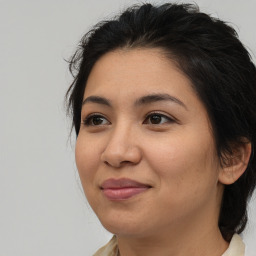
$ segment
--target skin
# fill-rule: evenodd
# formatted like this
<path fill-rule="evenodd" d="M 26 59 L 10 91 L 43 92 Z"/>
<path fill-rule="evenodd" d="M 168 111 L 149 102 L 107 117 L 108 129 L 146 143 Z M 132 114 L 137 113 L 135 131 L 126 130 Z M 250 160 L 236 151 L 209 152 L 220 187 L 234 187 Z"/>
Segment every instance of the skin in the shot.
<path fill-rule="evenodd" d="M 219 256 L 227 249 L 228 245 L 222 237 L 218 227 L 218 219 L 223 189 L 223 185 L 220 181 L 223 177 L 223 169 L 219 163 L 208 115 L 204 106 L 195 93 L 188 78 L 177 68 L 173 62 L 165 58 L 160 49 L 121 49 L 106 54 L 97 61 L 90 74 L 86 86 L 81 116 L 82 122 L 76 145 L 76 162 L 85 194 L 92 208 L 105 228 L 117 236 L 119 249 L 122 256 L 138 255 L 191 255 L 197 255 Z M 100 187 L 103 182 L 111 178 L 127 178 L 152 186 L 145 191 L 126 200 L 116 201 L 110 200 L 104 196 Z M 163 100 L 137 103 L 141 97 L 154 94 L 169 95 L 175 100 Z M 104 101 L 98 102 L 87 100 L 92 96 L 100 97 L 109 102 L 109 107 Z M 151 122 L 157 119 L 156 123 Z"/>

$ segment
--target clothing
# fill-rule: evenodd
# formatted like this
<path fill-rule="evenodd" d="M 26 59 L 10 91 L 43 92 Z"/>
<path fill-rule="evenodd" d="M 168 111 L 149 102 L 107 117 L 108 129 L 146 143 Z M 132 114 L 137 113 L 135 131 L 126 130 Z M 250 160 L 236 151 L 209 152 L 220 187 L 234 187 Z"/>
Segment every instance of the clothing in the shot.
<path fill-rule="evenodd" d="M 245 254 L 245 246 L 240 236 L 236 234 L 233 235 L 235 236 L 233 236 L 229 246 L 227 250 L 226 250 L 222 256 L 244 256 Z"/>
<path fill-rule="evenodd" d="M 231 240 L 230 244 L 227 250 L 226 250 L 222 256 L 244 256 L 245 250 L 245 246 L 240 236 L 236 234 L 235 233 Z M 94 255 L 95 256 L 117 256 L 118 254 L 118 249 L 116 236 L 113 236 L 111 240 L 104 246 L 97 251 Z"/>
<path fill-rule="evenodd" d="M 118 249 L 116 236 L 113 236 L 111 240 L 104 246 L 99 249 L 93 256 L 118 256 Z"/>

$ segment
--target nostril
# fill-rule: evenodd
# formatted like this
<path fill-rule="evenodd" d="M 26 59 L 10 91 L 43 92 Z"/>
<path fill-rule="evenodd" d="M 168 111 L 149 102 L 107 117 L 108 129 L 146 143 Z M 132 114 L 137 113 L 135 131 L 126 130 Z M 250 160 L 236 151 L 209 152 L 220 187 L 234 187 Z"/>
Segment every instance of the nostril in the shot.
<path fill-rule="evenodd" d="M 131 145 L 127 143 L 123 143 L 120 148 L 120 142 L 118 145 L 113 143 L 109 144 L 101 154 L 101 161 L 107 166 L 111 166 L 117 168 L 127 165 L 134 165 L 139 163 L 141 159 L 142 155 L 140 150 L 137 146 Z"/>
<path fill-rule="evenodd" d="M 129 161 L 122 161 L 121 164 L 131 164 L 131 162 Z"/>
<path fill-rule="evenodd" d="M 111 161 L 113 162 L 109 161 L 111 162 L 107 161 L 104 161 L 104 165 L 105 164 L 110 167 L 118 168 L 122 165 L 121 164 L 120 162 Z"/>
<path fill-rule="evenodd" d="M 137 162 L 129 161 L 124 161 L 120 162 L 120 167 L 127 166 L 132 166 L 137 164 Z"/>
<path fill-rule="evenodd" d="M 126 165 L 131 165 L 135 164 L 130 161 L 123 161 L 116 163 L 118 162 L 114 163 L 113 161 L 113 163 L 106 161 L 104 161 L 104 165 L 105 164 L 108 166 L 114 167 L 118 168 Z"/>
<path fill-rule="evenodd" d="M 104 161 L 104 165 L 105 164 L 109 166 L 111 165 L 106 161 Z"/>

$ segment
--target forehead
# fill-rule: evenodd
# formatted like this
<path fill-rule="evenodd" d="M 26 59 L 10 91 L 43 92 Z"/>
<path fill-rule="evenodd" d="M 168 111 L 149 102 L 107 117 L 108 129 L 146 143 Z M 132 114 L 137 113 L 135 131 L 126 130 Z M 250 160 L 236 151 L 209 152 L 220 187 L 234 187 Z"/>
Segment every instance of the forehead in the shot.
<path fill-rule="evenodd" d="M 119 49 L 108 53 L 102 56 L 95 64 L 88 78 L 85 89 L 84 98 L 94 95 L 116 100 L 120 99 L 120 104 L 124 103 L 124 100 L 131 101 L 131 98 L 137 98 L 149 94 L 164 94 L 166 93 L 182 100 L 187 105 L 201 105 L 201 102 L 199 101 L 190 81 L 187 77 L 177 66 L 173 61 L 164 56 L 164 52 L 160 49 L 150 49 L 145 48 L 141 49 Z"/>
<path fill-rule="evenodd" d="M 166 58 L 160 49 L 120 49 L 108 53 L 102 56 L 94 65 L 86 83 L 86 91 L 95 90 L 100 87 L 111 85 L 111 87 L 117 86 L 115 87 L 137 86 L 137 89 L 145 83 L 150 87 L 158 87 L 160 81 L 164 81 L 171 86 L 176 83 L 182 83 L 190 84 L 189 80 L 177 67 L 174 62 Z"/>

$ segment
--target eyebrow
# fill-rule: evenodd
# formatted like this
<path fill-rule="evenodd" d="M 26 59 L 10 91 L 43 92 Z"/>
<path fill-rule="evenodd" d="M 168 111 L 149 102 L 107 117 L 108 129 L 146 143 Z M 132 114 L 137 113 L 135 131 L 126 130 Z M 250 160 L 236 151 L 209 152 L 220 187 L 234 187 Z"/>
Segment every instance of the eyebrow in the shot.
<path fill-rule="evenodd" d="M 183 107 L 187 110 L 188 110 L 186 106 L 182 101 L 175 97 L 168 94 L 151 94 L 142 97 L 135 101 L 135 105 L 138 106 L 146 104 L 148 104 L 160 101 L 170 101 L 178 104 Z"/>
<path fill-rule="evenodd" d="M 98 96 L 91 96 L 87 97 L 87 98 L 83 100 L 82 105 L 83 106 L 85 104 L 90 102 L 91 103 L 95 103 L 105 105 L 111 107 L 111 104 L 109 100 L 105 98 Z"/>
<path fill-rule="evenodd" d="M 135 101 L 134 105 L 137 106 L 145 105 L 156 102 L 163 101 L 170 101 L 179 105 L 183 107 L 187 110 L 188 110 L 185 104 L 180 100 L 175 97 L 168 94 L 149 94 L 151 95 L 147 95 L 143 96 Z M 90 96 L 83 100 L 82 105 L 82 106 L 87 103 L 95 103 L 107 106 L 112 107 L 111 101 L 103 97 L 92 95 L 94 96 Z"/>

